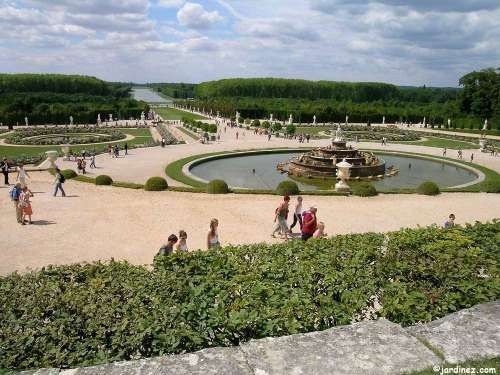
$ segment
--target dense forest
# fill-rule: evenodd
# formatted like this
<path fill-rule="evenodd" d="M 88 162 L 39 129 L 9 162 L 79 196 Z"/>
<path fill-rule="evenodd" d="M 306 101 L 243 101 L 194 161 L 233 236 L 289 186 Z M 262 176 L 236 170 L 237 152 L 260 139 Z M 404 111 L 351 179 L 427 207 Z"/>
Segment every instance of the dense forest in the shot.
<path fill-rule="evenodd" d="M 69 117 L 73 116 L 75 123 L 95 123 L 99 112 L 104 120 L 110 114 L 120 118 L 139 117 L 141 112 L 147 108 L 147 104 L 135 100 L 130 97 L 130 85 L 106 82 L 93 77 L 73 75 L 45 74 L 0 74 L 0 122 L 6 125 L 19 123 L 24 125 L 26 116 L 30 124 L 45 124 L 49 123 L 64 124 L 69 123 Z"/>
<path fill-rule="evenodd" d="M 152 88 L 156 91 L 162 93 L 162 94 L 175 99 L 184 99 L 193 98 L 195 94 L 195 90 L 196 84 L 184 83 L 151 83 L 146 85 Z"/>
<path fill-rule="evenodd" d="M 470 73 L 459 79 L 460 88 L 405 87 L 382 83 L 355 83 L 264 78 L 242 79 L 228 79 L 201 83 L 195 87 L 195 100 L 185 101 L 179 100 L 178 104 L 192 106 L 220 112 L 228 116 L 233 115 L 237 110 L 243 117 L 254 118 L 268 118 L 272 113 L 276 119 L 285 120 L 292 113 L 296 122 L 311 122 L 315 114 L 318 122 L 344 122 L 347 114 L 351 122 L 381 122 L 384 116 L 387 122 L 403 121 L 417 123 L 422 122 L 425 116 L 427 124 L 447 126 L 447 120 L 451 118 L 451 126 L 455 128 L 481 128 L 485 118 L 489 119 L 489 128 L 500 128 L 500 73 L 498 69 L 488 69 Z"/>

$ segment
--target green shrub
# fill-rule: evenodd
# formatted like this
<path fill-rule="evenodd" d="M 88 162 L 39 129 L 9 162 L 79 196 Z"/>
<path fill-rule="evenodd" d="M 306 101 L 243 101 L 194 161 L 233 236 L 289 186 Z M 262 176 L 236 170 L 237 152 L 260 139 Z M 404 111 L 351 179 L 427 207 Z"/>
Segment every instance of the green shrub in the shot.
<path fill-rule="evenodd" d="M 212 194 L 225 194 L 229 193 L 229 188 L 226 182 L 222 180 L 218 179 L 209 182 L 207 186 L 207 193 Z"/>
<path fill-rule="evenodd" d="M 77 173 L 74 170 L 70 169 L 64 169 L 66 170 L 61 170 L 61 174 L 66 178 L 64 179 L 71 179 L 77 177 Z"/>
<path fill-rule="evenodd" d="M 438 186 L 438 185 L 431 181 L 427 181 L 422 183 L 418 186 L 416 190 L 418 194 L 434 196 L 440 194 L 440 190 Z"/>
<path fill-rule="evenodd" d="M 298 186 L 294 181 L 286 180 L 281 182 L 280 182 L 276 189 L 276 193 L 279 195 L 295 195 L 299 194 L 300 191 Z"/>
<path fill-rule="evenodd" d="M 487 181 L 483 181 L 480 185 L 480 191 L 490 193 L 500 193 L 500 181 L 494 180 L 491 180 Z"/>
<path fill-rule="evenodd" d="M 95 178 L 95 184 L 98 185 L 112 185 L 113 181 L 111 177 L 106 175 L 100 175 Z"/>
<path fill-rule="evenodd" d="M 364 197 L 376 196 L 378 193 L 376 189 L 371 183 L 367 182 L 362 182 L 358 184 L 356 184 L 352 187 L 352 191 L 354 195 Z"/>
<path fill-rule="evenodd" d="M 167 190 L 168 186 L 167 182 L 164 178 L 160 177 L 150 177 L 146 182 L 144 189 L 147 191 L 162 191 Z"/>
<path fill-rule="evenodd" d="M 344 235 L 313 241 L 291 241 L 281 244 L 259 244 L 188 253 L 177 253 L 155 259 L 154 269 L 125 262 L 87 263 L 45 267 L 41 270 L 0 276 L 0 349 L 0 368 L 18 370 L 45 367 L 67 368 L 112 361 L 194 351 L 209 347 L 235 345 L 250 339 L 316 331 L 351 323 L 352 319 L 373 306 L 370 297 L 378 294 L 383 307 L 373 318 L 384 317 L 396 323 L 406 325 L 419 321 L 429 321 L 474 304 L 499 300 L 497 269 L 500 222 L 496 222 L 463 227 L 457 226 L 448 230 L 434 227 L 403 230 L 386 234 L 389 240 L 383 253 L 384 235 L 373 233 Z M 477 277 L 480 272 L 491 277 Z"/>

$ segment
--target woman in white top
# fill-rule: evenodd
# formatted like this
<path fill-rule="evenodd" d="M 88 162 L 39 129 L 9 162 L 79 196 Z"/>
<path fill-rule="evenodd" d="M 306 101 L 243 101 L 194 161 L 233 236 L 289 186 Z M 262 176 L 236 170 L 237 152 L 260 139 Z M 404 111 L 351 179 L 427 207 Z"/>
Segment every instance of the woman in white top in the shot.
<path fill-rule="evenodd" d="M 218 228 L 218 220 L 214 218 L 210 220 L 210 229 L 207 236 L 207 247 L 208 249 L 216 247 L 220 247 L 220 244 L 217 230 Z"/>
<path fill-rule="evenodd" d="M 187 234 L 184 230 L 180 230 L 179 233 L 179 241 L 176 246 L 177 253 L 178 252 L 186 252 L 188 251 L 187 242 Z"/>
<path fill-rule="evenodd" d="M 16 179 L 16 180 L 20 182 L 21 186 L 21 188 L 24 188 L 26 185 L 26 178 L 30 178 L 30 177 L 24 168 L 23 164 L 20 164 L 18 168 L 18 173 Z"/>

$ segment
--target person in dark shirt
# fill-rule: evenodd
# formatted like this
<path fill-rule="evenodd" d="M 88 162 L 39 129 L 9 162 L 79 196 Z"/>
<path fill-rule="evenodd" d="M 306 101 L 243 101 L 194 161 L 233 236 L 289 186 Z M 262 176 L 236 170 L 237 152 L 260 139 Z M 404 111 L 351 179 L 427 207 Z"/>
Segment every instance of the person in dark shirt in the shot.
<path fill-rule="evenodd" d="M 168 238 L 168 242 L 160 248 L 157 255 L 168 255 L 172 254 L 174 250 L 174 246 L 177 242 L 178 241 L 178 237 L 174 234 L 171 234 Z"/>
<path fill-rule="evenodd" d="M 10 185 L 9 182 L 8 176 L 9 170 L 9 166 L 8 162 L 6 158 L 2 158 L 4 159 L 0 162 L 0 169 L 2 173 L 4 176 L 4 184 L 6 185 Z"/>

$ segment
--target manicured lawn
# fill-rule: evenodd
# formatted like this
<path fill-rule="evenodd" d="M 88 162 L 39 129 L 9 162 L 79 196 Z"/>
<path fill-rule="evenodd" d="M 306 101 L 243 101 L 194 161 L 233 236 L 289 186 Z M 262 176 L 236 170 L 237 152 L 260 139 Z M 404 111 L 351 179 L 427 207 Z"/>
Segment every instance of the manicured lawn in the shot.
<path fill-rule="evenodd" d="M 319 127 L 297 127 L 296 132 L 298 134 L 305 134 L 316 135 L 320 132 L 326 131 L 328 130 L 332 130 L 337 129 L 331 126 L 323 126 Z"/>
<path fill-rule="evenodd" d="M 207 119 L 207 118 L 199 115 L 169 107 L 169 108 L 162 107 L 160 108 L 154 108 L 154 112 L 155 111 L 166 120 L 180 120 L 184 117 L 191 120 L 200 120 Z"/>
<path fill-rule="evenodd" d="M 180 127 L 178 129 L 182 132 L 194 139 L 197 140 L 201 139 L 200 138 L 199 136 L 192 132 L 184 128 Z"/>
<path fill-rule="evenodd" d="M 448 374 L 462 373 L 460 372 L 453 372 L 455 368 L 462 369 L 470 368 L 470 374 L 474 373 L 478 374 L 482 373 L 487 374 L 498 374 L 500 369 L 500 356 L 492 359 L 486 359 L 469 361 L 463 362 L 459 364 L 451 364 L 447 363 L 439 364 L 439 370 L 435 371 L 432 367 L 425 370 L 415 372 L 407 373 L 409 375 L 434 375 L 443 373 L 445 374 L 450 373 Z M 481 370 L 484 371 L 480 373 L 481 369 L 487 369 L 492 372 L 484 372 L 487 370 Z M 488 369 L 496 369 L 495 373 L 494 371 Z M 475 371 L 471 370 L 475 368 Z"/>
<path fill-rule="evenodd" d="M 0 157 L 15 158 L 23 156 L 34 156 L 42 154 L 47 151 L 51 150 L 62 151 L 60 146 L 23 146 L 19 147 L 0 145 Z M 149 130 L 150 129 L 117 129 L 124 133 L 137 137 L 129 141 L 109 142 L 113 144 L 118 144 L 122 149 L 125 143 L 131 146 L 153 143 L 153 139 Z M 106 144 L 90 145 L 85 146 L 79 145 L 71 146 L 71 150 L 74 152 L 79 152 L 82 150 L 101 152 L 107 148 L 107 142 Z"/>
<path fill-rule="evenodd" d="M 443 148 L 454 149 L 458 150 L 459 149 L 479 149 L 479 145 L 469 142 L 460 141 L 452 140 L 444 138 L 432 137 L 425 137 L 429 139 L 421 141 L 409 142 L 395 142 L 398 143 L 426 146 L 431 147 Z"/>

